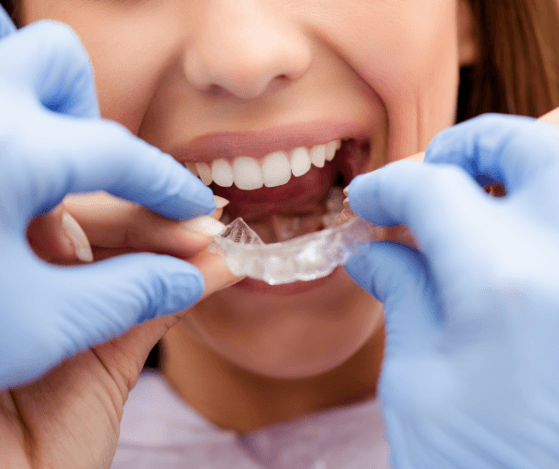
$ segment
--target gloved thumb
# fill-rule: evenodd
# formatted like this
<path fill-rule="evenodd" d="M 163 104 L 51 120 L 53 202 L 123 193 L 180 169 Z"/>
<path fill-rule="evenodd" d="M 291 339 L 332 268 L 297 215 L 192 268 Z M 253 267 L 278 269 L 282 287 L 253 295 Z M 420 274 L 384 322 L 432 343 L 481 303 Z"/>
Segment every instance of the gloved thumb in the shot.
<path fill-rule="evenodd" d="M 199 299 L 204 289 L 204 280 L 199 270 L 182 260 L 168 256 L 149 254 L 137 254 L 125 255 L 81 267 L 61 267 L 41 262 L 30 254 L 26 261 L 19 250 L 16 244 L 7 253 L 7 260 L 10 264 L 11 277 L 4 279 L 5 283 L 11 281 L 15 288 L 25 284 L 25 294 L 8 296 L 4 310 L 15 314 L 8 314 L 0 332 L 0 354 L 0 383 L 4 386 L 22 385 L 38 379 L 63 361 L 82 351 L 121 335 L 134 326 L 150 319 L 180 311 L 189 307 Z M 18 356 L 18 360 L 3 360 L 9 354 Z"/>
<path fill-rule="evenodd" d="M 393 354 L 414 353 L 425 344 L 434 333 L 437 322 L 435 303 L 436 299 L 425 258 L 422 254 L 406 246 L 391 242 L 370 243 L 369 251 L 364 255 L 351 257 L 345 265 L 346 270 L 356 283 L 369 292 L 384 305 L 387 338 L 386 351 L 387 356 Z"/>
<path fill-rule="evenodd" d="M 31 24 L 13 34 L 8 35 L 2 40 L 0 50 L 0 68 L 2 81 L 15 86 L 20 90 L 27 90 L 30 97 L 51 111 L 76 117 L 99 118 L 100 116 L 92 68 L 86 51 L 78 36 L 68 25 L 49 20 L 43 20 Z M 11 29 L 5 22 L 3 28 Z"/>
<path fill-rule="evenodd" d="M 56 269 L 51 279 L 56 286 L 53 290 L 57 296 L 62 318 L 67 324 L 57 327 L 55 333 L 63 335 L 70 331 L 74 331 L 66 336 L 57 337 L 53 342 L 59 344 L 65 344 L 65 354 L 74 353 L 119 336 L 134 326 L 147 320 L 178 312 L 191 306 L 199 300 L 204 290 L 204 278 L 197 268 L 182 260 L 173 257 L 153 254 L 132 254 L 117 257 L 81 267 Z"/>

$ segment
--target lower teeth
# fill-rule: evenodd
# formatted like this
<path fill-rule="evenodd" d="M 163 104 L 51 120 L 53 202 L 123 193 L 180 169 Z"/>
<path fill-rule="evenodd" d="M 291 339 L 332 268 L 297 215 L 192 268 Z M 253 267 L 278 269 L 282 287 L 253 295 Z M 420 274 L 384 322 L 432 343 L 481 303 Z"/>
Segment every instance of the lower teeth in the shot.
<path fill-rule="evenodd" d="M 330 191 L 328 196 L 323 206 L 308 214 L 300 216 L 286 216 L 274 214 L 264 221 L 250 222 L 245 222 L 259 237 L 265 244 L 269 244 L 286 241 L 297 237 L 332 227 L 343 209 L 343 204 L 344 196 L 341 187 L 333 187 Z M 220 221 L 228 226 L 232 221 L 231 216 L 225 211 Z"/>

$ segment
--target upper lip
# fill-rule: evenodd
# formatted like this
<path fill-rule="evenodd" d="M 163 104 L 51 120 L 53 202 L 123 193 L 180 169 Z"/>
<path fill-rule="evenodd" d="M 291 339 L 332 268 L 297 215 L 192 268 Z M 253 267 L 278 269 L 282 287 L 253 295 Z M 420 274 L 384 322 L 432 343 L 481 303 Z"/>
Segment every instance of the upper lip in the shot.
<path fill-rule="evenodd" d="M 310 123 L 299 123 L 270 128 L 257 132 L 218 132 L 202 135 L 194 138 L 184 145 L 173 148 L 169 153 L 180 162 L 210 162 L 219 158 L 233 158 L 239 156 L 248 156 L 256 158 L 262 158 L 273 151 L 289 151 L 298 147 L 310 147 L 320 144 L 324 144 L 337 139 L 351 139 L 368 140 L 370 137 L 357 122 L 335 122 L 331 121 L 317 121 Z"/>

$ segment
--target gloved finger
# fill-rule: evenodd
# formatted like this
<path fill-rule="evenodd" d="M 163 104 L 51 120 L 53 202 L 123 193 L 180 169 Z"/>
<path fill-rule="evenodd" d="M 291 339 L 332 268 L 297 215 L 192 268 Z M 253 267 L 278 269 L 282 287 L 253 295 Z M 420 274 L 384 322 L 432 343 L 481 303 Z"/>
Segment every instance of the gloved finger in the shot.
<path fill-rule="evenodd" d="M 1 4 L 0 7 L 0 39 L 16 31 L 16 28 L 13 22 Z"/>
<path fill-rule="evenodd" d="M 53 296 L 57 297 L 62 316 L 68 324 L 58 324 L 59 334 L 74 330 L 68 337 L 60 336 L 53 342 L 62 344 L 67 352 L 71 352 L 73 346 L 80 350 L 119 336 L 132 327 L 148 320 L 182 311 L 215 292 L 240 280 L 230 272 L 221 256 L 207 252 L 201 252 L 191 259 L 193 264 L 171 257 L 147 254 L 132 254 L 89 265 L 70 268 L 53 268 L 55 277 L 51 277 Z M 77 337 L 82 337 L 81 343 L 77 343 Z"/>
<path fill-rule="evenodd" d="M 395 348 L 400 353 L 416 351 L 431 338 L 437 329 L 439 319 L 436 315 L 436 296 L 429 278 L 428 267 L 424 258 L 420 253 L 406 246 L 390 242 L 377 242 L 371 244 L 367 253 L 362 256 L 352 256 L 345 265 L 346 270 L 355 282 L 384 304 L 387 339 L 387 355 Z"/>
<path fill-rule="evenodd" d="M 356 177 L 349 187 L 349 200 L 353 211 L 373 224 L 382 225 L 405 225 L 410 229 L 419 247 L 426 257 L 434 275 L 443 280 L 461 275 L 466 271 L 478 271 L 479 266 L 470 264 L 480 257 L 463 255 L 468 252 L 480 252 L 479 240 L 486 238 L 488 233 L 492 235 L 491 242 L 486 242 L 487 246 L 498 247 L 498 235 L 505 221 L 501 209 L 507 199 L 496 199 L 489 196 L 461 169 L 455 166 L 408 163 L 397 163 L 368 174 Z"/>
<path fill-rule="evenodd" d="M 360 216 L 373 224 L 385 226 L 404 225 L 410 228 L 420 246 L 424 248 L 433 231 L 443 230 L 450 220 L 461 225 L 459 214 L 467 214 L 473 211 L 472 204 L 488 198 L 480 187 L 459 168 L 454 166 L 422 164 L 410 162 L 399 162 L 390 164 L 375 171 L 355 177 L 348 187 L 348 197 L 351 209 Z"/>
<path fill-rule="evenodd" d="M 69 26 L 49 20 L 44 20 L 27 26 L 14 34 L 4 39 L 0 45 L 0 79 L 28 92 L 32 91 L 30 98 L 35 99 L 49 110 L 78 117 L 99 117 L 99 111 L 91 66 L 86 52 L 78 37 Z"/>
<path fill-rule="evenodd" d="M 18 355 L 17 363 L 12 361 L 3 362 L 0 353 L 0 374 L 4 384 L 30 382 L 54 367 L 63 360 L 94 345 L 105 342 L 122 334 L 135 325 L 156 317 L 164 316 L 188 308 L 200 298 L 204 289 L 204 280 L 199 270 L 188 263 L 172 257 L 147 254 L 133 254 L 83 266 L 67 268 L 52 266 L 13 252 L 18 249 L 17 244 L 8 255 L 8 262 L 13 261 L 10 276 L 21 277 L 21 282 L 26 282 L 28 294 L 5 298 L 9 311 L 11 301 L 19 314 L 7 319 L 10 327 L 0 329 L 0 351 Z M 35 314 L 45 305 L 49 305 L 49 314 Z"/>
<path fill-rule="evenodd" d="M 58 324 L 57 331 L 60 336 L 52 341 L 61 344 L 67 353 L 72 353 L 72 347 L 77 347 L 73 352 L 101 343 L 120 335 L 133 326 L 153 318 L 164 316 L 186 309 L 196 303 L 202 295 L 205 285 L 202 274 L 197 268 L 186 262 L 172 257 L 149 254 L 131 254 L 88 265 L 69 268 L 50 267 L 51 272 L 50 281 L 54 304 L 58 304 L 61 315 L 66 324 Z"/>
<path fill-rule="evenodd" d="M 212 212 L 215 208 L 211 191 L 181 165 L 171 158 L 133 136 L 122 126 L 107 121 L 70 119 L 65 115 L 46 112 L 39 114 L 32 137 L 24 141 L 8 142 L 3 150 L 8 155 L 18 155 L 12 160 L 8 157 L 3 163 L 19 166 L 5 173 L 18 175 L 19 190 L 13 191 L 13 207 L 24 215 L 23 221 L 52 210 L 68 192 L 92 191 L 101 189 L 144 206 L 170 218 L 187 218 Z M 76 116 L 98 116 L 98 110 L 89 61 L 75 33 L 65 26 L 48 21 L 36 23 L 5 39 L 0 46 L 0 80 L 25 90 L 30 86 L 44 105 L 53 110 Z M 27 171 L 21 172 L 21 155 L 31 155 L 34 160 L 27 165 Z M 29 113 L 28 108 L 18 101 L 13 107 Z M 36 151 L 39 143 L 41 152 Z"/>
<path fill-rule="evenodd" d="M 11 151 L 18 155 L 32 155 L 23 173 L 19 162 L 6 160 L 4 164 L 18 165 L 11 174 L 18 174 L 17 190 L 12 193 L 12 206 L 27 219 L 48 212 L 58 204 L 66 194 L 104 190 L 116 196 L 139 204 L 168 218 L 179 219 L 191 218 L 199 215 L 212 213 L 216 207 L 211 190 L 177 161 L 133 135 L 121 125 L 110 121 L 72 119 L 62 115 L 52 114 L 38 123 L 33 142 L 20 141 L 19 146 L 32 145 L 28 148 L 18 148 Z M 41 155 L 35 150 L 40 141 Z"/>
<path fill-rule="evenodd" d="M 446 163 L 458 165 L 473 177 L 483 175 L 503 184 L 508 194 L 512 194 L 522 187 L 533 182 L 535 178 L 541 178 L 550 175 L 555 178 L 559 170 L 559 154 L 557 150 L 559 143 L 559 132 L 550 126 L 541 124 L 530 118 L 515 116 L 488 114 L 452 127 L 442 132 L 433 139 L 426 151 L 425 161 L 432 163 Z"/>

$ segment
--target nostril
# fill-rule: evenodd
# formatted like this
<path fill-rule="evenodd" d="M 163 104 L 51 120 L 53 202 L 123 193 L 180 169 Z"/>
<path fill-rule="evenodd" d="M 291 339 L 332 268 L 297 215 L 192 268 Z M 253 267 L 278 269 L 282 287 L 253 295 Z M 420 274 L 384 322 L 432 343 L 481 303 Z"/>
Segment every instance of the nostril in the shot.
<path fill-rule="evenodd" d="M 233 93 L 232 93 L 227 89 L 223 87 L 218 85 L 210 84 L 207 88 L 206 90 L 202 90 L 200 91 L 205 91 L 209 97 L 214 98 L 229 98 L 233 96 Z"/>
<path fill-rule="evenodd" d="M 285 75 L 281 75 L 272 80 L 267 87 L 265 91 L 267 93 L 273 93 L 278 91 L 286 87 L 290 84 L 291 80 Z"/>
<path fill-rule="evenodd" d="M 187 80 L 193 87 L 209 96 L 227 98 L 234 96 L 244 99 L 253 99 L 266 91 L 269 86 L 273 84 L 272 88 L 278 89 L 289 80 L 285 74 L 275 77 L 273 71 L 263 58 L 243 56 L 233 56 L 220 53 L 212 53 L 208 50 L 202 50 L 198 47 L 193 47 L 187 54 L 184 66 L 184 72 Z"/>

